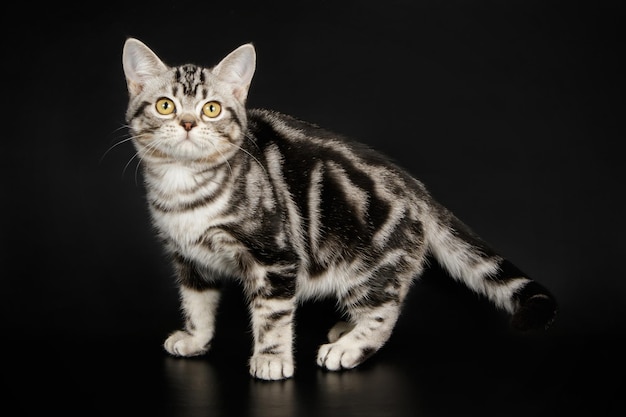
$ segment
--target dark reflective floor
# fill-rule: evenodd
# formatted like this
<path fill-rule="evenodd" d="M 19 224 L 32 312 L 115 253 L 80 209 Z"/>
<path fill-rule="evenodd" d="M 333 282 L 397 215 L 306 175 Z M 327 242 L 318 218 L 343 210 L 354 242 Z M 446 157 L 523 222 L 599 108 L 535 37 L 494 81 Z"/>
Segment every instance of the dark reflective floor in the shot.
<path fill-rule="evenodd" d="M 148 333 L 139 331 L 111 333 L 90 339 L 65 334 L 43 340 L 28 340 L 28 336 L 4 339 L 4 356 L 3 375 L 6 398 L 20 409 L 19 415 L 37 415 L 51 411 L 75 415 L 216 416 L 524 416 L 565 416 L 581 412 L 602 416 L 617 415 L 625 404 L 619 379 L 625 369 L 622 355 L 625 345 L 621 336 L 599 335 L 592 339 L 580 337 L 570 331 L 567 315 L 545 333 L 520 335 L 508 330 L 505 317 L 446 278 L 430 272 L 414 289 L 393 337 L 381 351 L 358 369 L 336 373 L 323 371 L 314 365 L 315 347 L 323 341 L 325 331 L 335 319 L 332 304 L 324 302 L 306 304 L 301 308 L 297 328 L 297 370 L 294 379 L 275 382 L 253 380 L 247 373 L 246 362 L 250 346 L 244 307 L 236 287 L 228 287 L 213 350 L 206 356 L 189 359 L 171 358 L 159 347 L 168 329 L 156 325 L 162 332 Z"/>

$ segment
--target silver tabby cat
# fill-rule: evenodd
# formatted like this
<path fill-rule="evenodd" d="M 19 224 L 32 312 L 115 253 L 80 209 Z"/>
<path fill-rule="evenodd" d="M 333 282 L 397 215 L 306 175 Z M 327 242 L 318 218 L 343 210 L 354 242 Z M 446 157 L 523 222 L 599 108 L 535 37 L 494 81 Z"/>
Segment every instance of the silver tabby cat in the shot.
<path fill-rule="evenodd" d="M 421 182 L 377 152 L 317 126 L 277 112 L 246 108 L 246 99 L 255 68 L 256 54 L 252 44 L 243 44 L 210 69 L 190 64 L 170 67 L 140 40 L 129 38 L 124 45 L 122 61 L 130 97 L 126 117 L 141 164 L 152 221 L 175 267 L 186 326 L 168 336 L 163 346 L 172 355 L 188 357 L 207 353 L 214 335 L 216 310 L 220 297 L 220 282 L 227 277 L 239 280 L 249 303 L 254 346 L 248 370 L 253 377 L 272 381 L 294 376 L 294 313 L 299 303 L 310 298 L 334 297 L 348 321 L 338 323 L 328 331 L 328 343 L 318 348 L 317 365 L 331 371 L 354 368 L 379 350 L 391 335 L 411 285 L 426 268 L 426 258 L 431 255 L 455 278 L 511 314 L 513 326 L 522 330 L 549 326 L 558 310 L 552 295 L 483 242 L 451 212 L 434 200 Z"/>

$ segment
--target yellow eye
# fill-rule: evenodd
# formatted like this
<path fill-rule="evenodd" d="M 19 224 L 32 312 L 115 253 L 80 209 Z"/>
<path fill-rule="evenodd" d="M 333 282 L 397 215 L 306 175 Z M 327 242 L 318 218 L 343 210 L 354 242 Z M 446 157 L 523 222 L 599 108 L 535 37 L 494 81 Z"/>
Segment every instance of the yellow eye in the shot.
<path fill-rule="evenodd" d="M 202 110 L 204 114 L 205 115 L 210 118 L 214 118 L 218 116 L 221 112 L 221 104 L 215 101 L 209 101 L 211 102 L 208 102 L 203 106 Z"/>
<path fill-rule="evenodd" d="M 159 114 L 166 115 L 172 114 L 176 109 L 175 105 L 173 101 L 167 98 L 161 98 L 157 100 L 156 105 L 156 110 Z"/>

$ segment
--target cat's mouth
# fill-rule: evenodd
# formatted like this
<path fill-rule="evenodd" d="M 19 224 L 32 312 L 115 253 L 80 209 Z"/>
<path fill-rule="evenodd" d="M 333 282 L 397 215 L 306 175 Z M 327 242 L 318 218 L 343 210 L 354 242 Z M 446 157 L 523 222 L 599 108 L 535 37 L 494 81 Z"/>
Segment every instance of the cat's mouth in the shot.
<path fill-rule="evenodd" d="M 213 163 L 218 162 L 224 162 L 231 155 L 231 151 L 223 143 L 220 147 L 220 142 L 216 142 L 205 138 L 201 139 L 195 138 L 187 132 L 184 136 L 175 141 L 168 144 L 162 152 L 166 154 L 173 159 L 183 161 L 201 161 Z"/>
<path fill-rule="evenodd" d="M 180 140 L 168 147 L 168 153 L 176 159 L 187 160 L 193 160 L 210 156 L 216 153 L 215 151 L 210 151 L 209 147 L 191 138 L 185 138 Z"/>

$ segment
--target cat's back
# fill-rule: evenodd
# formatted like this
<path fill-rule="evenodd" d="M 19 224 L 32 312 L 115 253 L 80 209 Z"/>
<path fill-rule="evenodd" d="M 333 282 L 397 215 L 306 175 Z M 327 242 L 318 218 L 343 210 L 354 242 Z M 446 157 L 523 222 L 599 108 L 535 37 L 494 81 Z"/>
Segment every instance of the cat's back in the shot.
<path fill-rule="evenodd" d="M 248 128 L 259 144 L 275 144 L 279 146 L 282 144 L 291 144 L 292 146 L 305 147 L 310 149 L 317 148 L 326 148 L 339 146 L 343 142 L 348 142 L 347 138 L 323 128 L 315 124 L 285 113 L 280 112 L 273 110 L 256 108 L 248 110 Z"/>
<path fill-rule="evenodd" d="M 280 152 L 286 160 L 297 161 L 302 168 L 312 163 L 328 163 L 340 165 L 344 169 L 353 169 L 369 171 L 374 171 L 378 174 L 385 173 L 394 177 L 411 182 L 417 181 L 407 171 L 399 166 L 390 158 L 379 151 L 368 146 L 364 143 L 294 116 L 268 109 L 249 109 L 248 114 L 248 126 L 250 138 L 254 138 L 256 146 L 273 148 Z"/>

